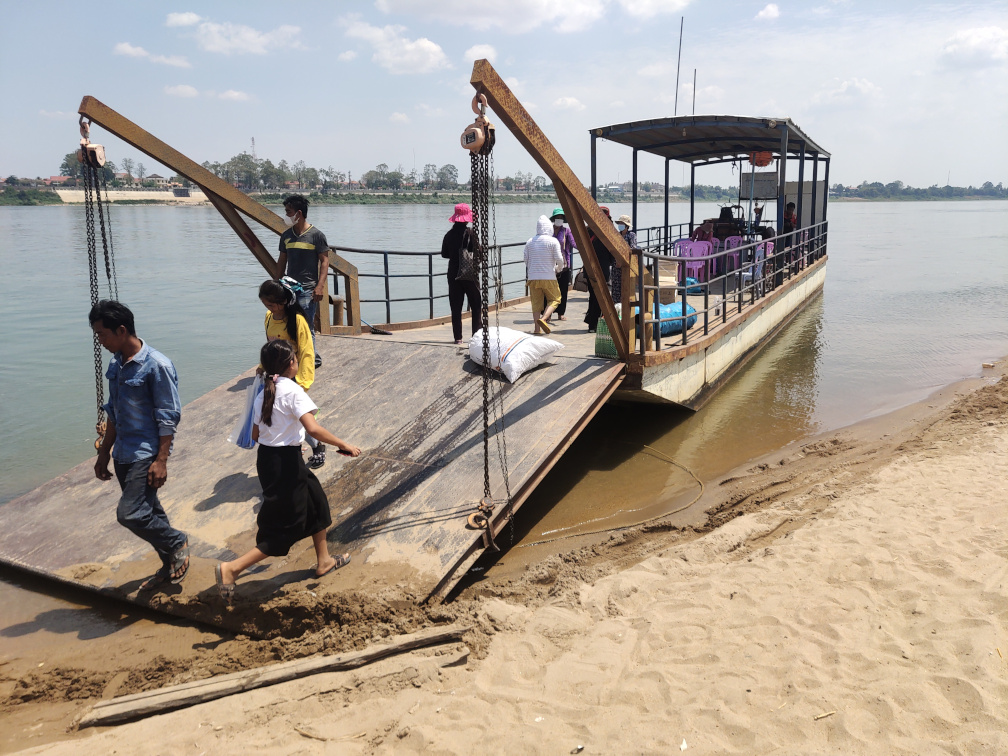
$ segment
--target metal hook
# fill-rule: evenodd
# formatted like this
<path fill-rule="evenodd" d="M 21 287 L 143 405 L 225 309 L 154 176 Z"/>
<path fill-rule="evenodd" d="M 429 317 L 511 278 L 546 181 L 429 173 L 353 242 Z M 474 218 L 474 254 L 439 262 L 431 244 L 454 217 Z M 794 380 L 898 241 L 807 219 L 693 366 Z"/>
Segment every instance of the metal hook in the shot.
<path fill-rule="evenodd" d="M 471 106 L 474 113 L 478 115 L 485 116 L 485 111 L 488 104 L 485 94 L 477 93 L 473 98 Z"/>
<path fill-rule="evenodd" d="M 79 124 L 81 136 L 85 140 L 89 140 L 89 132 L 91 121 L 89 118 L 86 123 L 85 121 L 86 117 L 82 114 L 79 119 Z"/>

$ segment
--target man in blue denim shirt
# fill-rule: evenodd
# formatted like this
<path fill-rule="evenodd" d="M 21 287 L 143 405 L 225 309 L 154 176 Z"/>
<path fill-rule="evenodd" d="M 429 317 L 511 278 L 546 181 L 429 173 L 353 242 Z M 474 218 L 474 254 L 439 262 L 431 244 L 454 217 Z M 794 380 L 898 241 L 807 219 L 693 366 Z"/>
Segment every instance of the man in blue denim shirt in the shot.
<path fill-rule="evenodd" d="M 111 456 L 122 493 L 117 510 L 118 522 L 154 547 L 164 566 L 140 585 L 140 590 L 148 590 L 168 582 L 179 584 L 185 576 L 189 565 L 188 539 L 184 533 L 172 527 L 156 493 L 167 479 L 167 461 L 181 413 L 176 371 L 171 361 L 136 337 L 133 314 L 125 305 L 113 300 L 103 300 L 91 308 L 88 321 L 102 346 L 113 354 L 106 373 L 109 383 L 109 401 L 103 408 L 107 414 L 107 426 L 98 451 L 94 474 L 102 481 L 113 478 L 108 466 Z"/>

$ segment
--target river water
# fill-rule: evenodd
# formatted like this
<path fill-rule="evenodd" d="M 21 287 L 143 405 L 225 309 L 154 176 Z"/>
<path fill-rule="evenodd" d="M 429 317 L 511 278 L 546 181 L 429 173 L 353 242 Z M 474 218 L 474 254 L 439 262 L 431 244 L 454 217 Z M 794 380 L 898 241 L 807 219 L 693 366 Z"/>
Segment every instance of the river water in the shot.
<path fill-rule="evenodd" d="M 837 428 L 917 401 L 939 387 L 980 373 L 982 362 L 1008 355 L 1008 202 L 935 202 L 931 203 L 833 203 L 829 209 L 829 266 L 824 292 L 698 412 L 612 406 L 603 409 L 523 508 L 522 537 L 529 541 L 580 531 L 579 521 L 605 524 L 645 517 L 686 494 L 694 484 L 686 474 L 645 450 L 644 443 L 690 468 L 699 478 L 712 478 L 749 459 L 816 432 Z M 95 398 L 83 207 L 0 207 L 0 260 L 7 275 L 0 311 L 5 330 L 0 367 L 0 505 L 93 456 Z M 262 338 L 262 309 L 255 292 L 265 273 L 212 207 L 115 206 L 112 210 L 119 296 L 136 312 L 138 333 L 175 361 L 185 404 L 254 365 Z M 429 205 L 312 207 L 309 218 L 338 246 L 438 251 L 451 208 Z M 495 213 L 498 242 L 522 241 L 532 234 L 537 216 L 552 209 L 546 205 L 500 205 Z M 0 574 L 0 601 L 42 611 L 50 600 Z M 658 225 L 664 216 L 663 204 L 640 205 L 639 226 Z M 392 257 L 393 270 L 426 270 L 426 261 Z M 0 629 L 0 657 L 25 643 Z M 347 255 L 363 270 L 381 270 L 381 260 Z M 688 220 L 689 205 L 672 205 L 673 223 Z M 370 307 L 363 314 L 370 322 L 384 321 L 384 308 Z M 379 291 L 379 280 L 366 281 L 361 295 L 367 298 Z M 717 207 L 700 205 L 696 216 L 717 215 Z M 629 211 L 629 205 L 613 204 L 613 216 Z M 414 311 L 396 310 L 394 319 L 416 316 Z M 266 231 L 261 236 L 272 249 L 276 239 Z"/>

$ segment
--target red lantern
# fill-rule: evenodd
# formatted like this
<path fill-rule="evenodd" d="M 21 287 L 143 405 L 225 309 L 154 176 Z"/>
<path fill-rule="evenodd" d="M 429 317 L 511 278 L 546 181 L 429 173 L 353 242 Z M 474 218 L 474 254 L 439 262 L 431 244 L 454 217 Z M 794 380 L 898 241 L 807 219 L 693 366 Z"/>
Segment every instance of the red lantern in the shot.
<path fill-rule="evenodd" d="M 773 157 L 771 151 L 757 151 L 749 154 L 749 162 L 758 167 L 767 167 L 772 161 Z"/>

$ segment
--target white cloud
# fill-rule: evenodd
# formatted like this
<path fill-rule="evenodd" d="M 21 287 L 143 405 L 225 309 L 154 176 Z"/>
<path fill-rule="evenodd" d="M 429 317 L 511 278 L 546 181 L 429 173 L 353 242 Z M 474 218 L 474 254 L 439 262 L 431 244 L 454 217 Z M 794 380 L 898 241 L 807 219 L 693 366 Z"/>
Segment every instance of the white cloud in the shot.
<path fill-rule="evenodd" d="M 61 111 L 50 111 L 42 109 L 38 111 L 39 115 L 46 118 L 63 120 L 78 119 L 78 115 L 77 113 Z"/>
<path fill-rule="evenodd" d="M 579 111 L 585 110 L 585 106 L 577 98 L 570 96 L 565 96 L 558 98 L 553 102 L 553 106 L 560 109 Z"/>
<path fill-rule="evenodd" d="M 402 26 L 392 26 L 376 27 L 353 17 L 345 19 L 347 36 L 365 41 L 374 48 L 373 61 L 393 74 L 428 73 L 437 70 L 451 67 L 447 57 L 440 46 L 426 38 L 411 40 L 403 36 L 406 29 Z"/>
<path fill-rule="evenodd" d="M 218 95 L 219 99 L 234 101 L 240 101 L 242 102 L 247 101 L 251 98 L 247 93 L 240 91 L 231 89 L 223 92 Z"/>
<path fill-rule="evenodd" d="M 114 53 L 120 55 L 148 60 L 154 63 L 167 65 L 175 67 L 190 68 L 191 66 L 187 59 L 181 56 L 170 56 L 156 55 L 152 54 L 142 47 L 132 45 L 126 42 L 116 44 L 113 50 Z"/>
<path fill-rule="evenodd" d="M 628 15 L 637 18 L 648 19 L 659 15 L 674 14 L 680 13 L 689 4 L 689 0 L 618 0 L 619 4 Z"/>
<path fill-rule="evenodd" d="M 357 52 L 353 50 L 348 50 L 341 53 L 337 56 L 337 60 L 343 62 L 348 62 L 354 60 L 357 56 Z"/>
<path fill-rule="evenodd" d="M 510 0 L 506 2 L 474 4 L 468 0 L 440 0 L 434 4 L 427 0 L 376 0 L 375 6 L 383 13 L 399 15 L 409 13 L 430 21 L 458 26 L 467 26 L 482 32 L 496 28 L 509 33 L 524 33 L 544 25 L 564 33 L 584 30 L 603 17 L 607 0 L 566 0 L 561 3 L 554 0 Z M 625 0 L 628 4 L 641 5 L 661 5 L 668 4 L 653 0 Z"/>
<path fill-rule="evenodd" d="M 841 81 L 837 79 L 835 84 L 816 93 L 811 101 L 816 104 L 836 104 L 849 103 L 880 98 L 882 94 L 882 89 L 866 79 L 855 77 Z"/>
<path fill-rule="evenodd" d="M 198 96 L 199 94 L 198 90 L 190 85 L 180 84 L 181 85 L 167 86 L 164 88 L 164 92 L 170 96 L 186 98 L 193 98 Z"/>
<path fill-rule="evenodd" d="M 425 103 L 420 103 L 415 107 L 426 117 L 441 117 L 445 115 L 445 110 L 440 107 L 433 107 Z"/>
<path fill-rule="evenodd" d="M 995 26 L 988 26 L 961 30 L 950 36 L 941 49 L 941 55 L 944 62 L 949 65 L 974 68 L 1002 65 L 1008 60 L 1008 29 Z"/>
<path fill-rule="evenodd" d="M 484 58 L 488 60 L 492 63 L 496 60 L 497 54 L 496 49 L 492 46 L 488 44 L 478 44 L 471 47 L 464 52 L 464 59 L 469 62 Z"/>
<path fill-rule="evenodd" d="M 399 112 L 394 112 L 390 115 L 389 119 L 391 122 L 396 123 L 406 124 L 410 123 L 410 119 L 405 113 Z"/>
<path fill-rule="evenodd" d="M 117 44 L 112 51 L 116 54 L 132 57 L 143 58 L 149 57 L 150 54 L 144 48 L 132 45 L 126 42 L 122 42 Z"/>
<path fill-rule="evenodd" d="M 754 17 L 758 20 L 770 20 L 777 19 L 780 15 L 779 7 L 774 3 L 769 3 Z"/>
<path fill-rule="evenodd" d="M 180 13 L 169 13 L 166 18 L 166 26 L 171 27 L 183 27 L 196 25 L 202 20 L 200 16 L 192 12 L 184 12 Z"/>
<path fill-rule="evenodd" d="M 218 23 L 207 21 L 201 21 L 196 28 L 195 35 L 198 45 L 205 51 L 228 55 L 233 54 L 250 54 L 261 55 L 276 49 L 298 49 L 302 47 L 299 37 L 301 30 L 298 26 L 282 25 L 271 31 L 264 32 L 245 25 L 229 23 Z"/>

